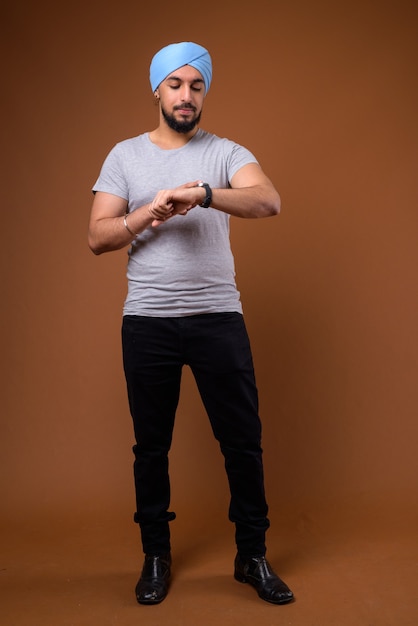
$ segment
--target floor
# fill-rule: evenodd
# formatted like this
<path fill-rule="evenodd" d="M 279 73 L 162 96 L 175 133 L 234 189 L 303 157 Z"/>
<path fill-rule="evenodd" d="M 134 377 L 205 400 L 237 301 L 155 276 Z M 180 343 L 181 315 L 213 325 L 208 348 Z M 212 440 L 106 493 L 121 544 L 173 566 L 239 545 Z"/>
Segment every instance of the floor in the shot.
<path fill-rule="evenodd" d="M 138 545 L 137 528 L 126 518 L 100 520 L 96 518 L 63 520 L 42 517 L 24 525 L 6 523 L 2 529 L 2 547 L 0 567 L 0 623 L 5 626 L 135 626 L 148 623 L 157 626 L 255 625 L 260 626 L 418 626 L 418 550 L 417 531 L 414 524 L 340 524 L 329 517 L 292 513 L 270 532 L 268 558 L 278 573 L 294 591 L 296 599 L 291 605 L 275 606 L 262 601 L 251 587 L 235 581 L 232 575 L 233 551 L 230 524 L 210 530 L 203 525 L 199 528 L 173 523 L 173 577 L 169 595 L 162 604 L 154 606 L 141 606 L 136 603 L 134 589 L 142 561 Z"/>

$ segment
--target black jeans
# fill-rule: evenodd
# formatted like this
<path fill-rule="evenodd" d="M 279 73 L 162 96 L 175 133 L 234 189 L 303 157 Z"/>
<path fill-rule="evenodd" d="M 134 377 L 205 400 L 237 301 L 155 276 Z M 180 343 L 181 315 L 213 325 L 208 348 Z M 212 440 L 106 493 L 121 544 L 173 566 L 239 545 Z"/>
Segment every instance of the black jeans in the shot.
<path fill-rule="evenodd" d="M 124 316 L 122 328 L 123 357 L 130 409 L 133 420 L 136 444 L 134 448 L 134 472 L 137 510 L 134 519 L 140 525 L 143 549 L 146 554 L 161 554 L 170 550 L 169 522 L 176 517 L 170 510 L 170 484 L 168 468 L 168 458 L 179 397 L 182 366 L 188 364 L 194 376 L 214 433 L 224 457 L 230 490 L 229 519 L 235 523 L 237 549 L 243 555 L 265 555 L 265 532 L 269 526 L 267 502 L 265 498 L 261 441 L 261 425 L 258 413 L 258 397 L 249 340 L 242 315 L 238 313 L 216 313 L 174 318 L 159 318 L 136 316 Z"/>

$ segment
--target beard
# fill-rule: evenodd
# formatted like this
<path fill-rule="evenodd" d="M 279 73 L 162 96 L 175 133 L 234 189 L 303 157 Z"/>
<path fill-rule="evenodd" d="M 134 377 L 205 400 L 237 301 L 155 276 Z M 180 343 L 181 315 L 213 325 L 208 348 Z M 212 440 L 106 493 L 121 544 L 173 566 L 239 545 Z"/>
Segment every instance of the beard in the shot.
<path fill-rule="evenodd" d="M 188 121 L 179 121 L 172 115 L 166 112 L 162 106 L 161 108 L 162 114 L 168 126 L 176 132 L 184 134 L 188 133 L 193 130 L 200 121 L 201 117 L 201 111 L 197 116 L 192 119 Z M 194 107 L 182 107 L 185 108 L 189 108 L 194 110 Z"/>

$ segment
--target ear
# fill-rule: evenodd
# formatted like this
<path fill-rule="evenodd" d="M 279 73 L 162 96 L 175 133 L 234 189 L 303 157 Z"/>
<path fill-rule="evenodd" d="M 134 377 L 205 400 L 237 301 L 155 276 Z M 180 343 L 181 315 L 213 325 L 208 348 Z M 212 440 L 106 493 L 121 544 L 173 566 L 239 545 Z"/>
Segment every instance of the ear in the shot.
<path fill-rule="evenodd" d="M 158 89 L 158 87 L 154 92 L 154 96 L 158 101 L 160 97 Z"/>

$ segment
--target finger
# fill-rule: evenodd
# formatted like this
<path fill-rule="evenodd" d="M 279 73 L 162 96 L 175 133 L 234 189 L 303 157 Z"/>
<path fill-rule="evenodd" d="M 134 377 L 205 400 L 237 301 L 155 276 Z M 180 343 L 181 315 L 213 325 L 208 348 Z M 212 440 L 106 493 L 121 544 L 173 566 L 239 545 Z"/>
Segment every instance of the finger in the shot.
<path fill-rule="evenodd" d="M 200 181 L 198 180 L 196 181 L 194 181 L 186 183 L 183 185 L 181 186 L 184 188 L 192 188 L 197 186 L 197 185 Z"/>

